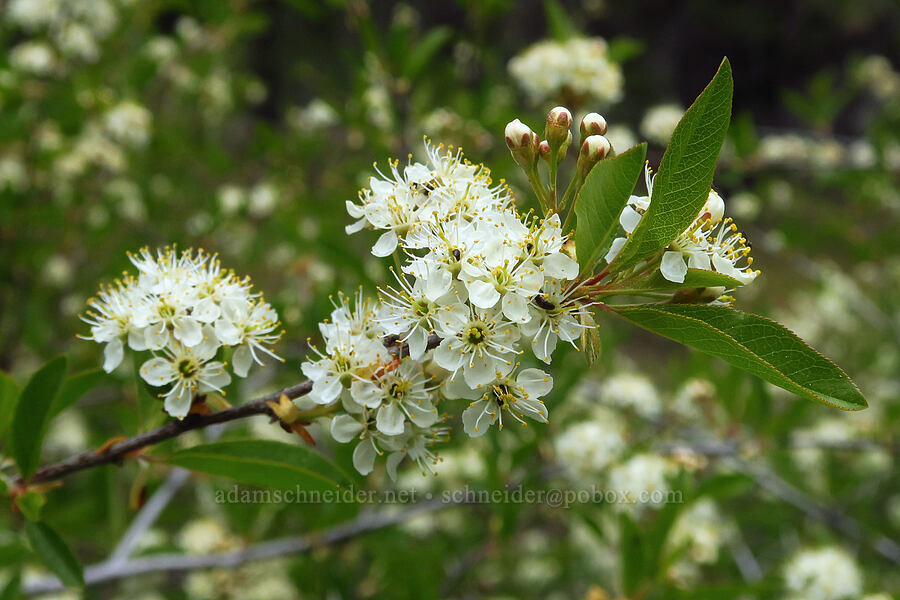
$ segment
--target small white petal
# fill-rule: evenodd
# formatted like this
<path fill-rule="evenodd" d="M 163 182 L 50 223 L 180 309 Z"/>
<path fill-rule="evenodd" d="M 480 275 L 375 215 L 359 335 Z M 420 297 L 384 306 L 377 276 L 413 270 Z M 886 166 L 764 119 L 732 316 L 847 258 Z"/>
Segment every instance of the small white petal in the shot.
<path fill-rule="evenodd" d="M 683 283 L 687 272 L 687 266 L 681 253 L 676 251 L 668 251 L 663 254 L 660 271 L 666 280 L 677 283 Z"/>
<path fill-rule="evenodd" d="M 381 235 L 372 249 L 371 252 L 375 257 L 385 257 L 391 255 L 396 250 L 398 243 L 398 238 L 396 233 L 392 230 L 390 230 Z"/>
<path fill-rule="evenodd" d="M 122 341 L 120 338 L 116 338 L 106 344 L 104 351 L 104 362 L 103 367 L 104 371 L 108 373 L 113 371 L 121 362 L 123 358 L 124 350 Z"/>
<path fill-rule="evenodd" d="M 334 417 L 331 422 L 330 431 L 333 438 L 340 443 L 346 443 L 357 437 L 359 433 L 363 430 L 363 426 L 355 419 L 351 415 L 344 414 Z"/>

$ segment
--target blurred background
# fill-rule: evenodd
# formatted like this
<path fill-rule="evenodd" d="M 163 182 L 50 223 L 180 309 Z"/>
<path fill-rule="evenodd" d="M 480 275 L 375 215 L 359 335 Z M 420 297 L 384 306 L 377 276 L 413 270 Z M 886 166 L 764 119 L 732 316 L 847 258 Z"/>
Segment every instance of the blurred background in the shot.
<path fill-rule="evenodd" d="M 591 370 L 577 354 L 555 362 L 551 424 L 467 439 L 457 424 L 434 479 L 407 468 L 393 485 L 381 470 L 358 483 L 371 489 L 502 489 L 513 480 L 531 489 L 673 490 L 684 500 L 647 506 L 577 503 L 566 508 L 510 503 L 449 507 L 316 552 L 228 569 L 130 578 L 92 588 L 90 597 L 117 598 L 760 598 L 888 598 L 899 592 L 900 487 L 894 467 L 900 410 L 900 10 L 893 0 L 706 1 L 664 2 L 461 0 L 442 2 L 174 0 L 5 0 L 0 8 L 0 368 L 22 383 L 45 359 L 66 352 L 75 371 L 102 363 L 99 346 L 75 338 L 89 332 L 78 316 L 101 282 L 110 283 L 130 266 L 125 252 L 174 244 L 217 252 L 225 266 L 250 275 L 282 317 L 286 333 L 278 349 L 286 364 L 257 373 L 233 391 L 245 399 L 299 381 L 306 340 L 330 310 L 329 294 L 387 282 L 387 264 L 368 254 L 375 234 L 344 235 L 345 203 L 367 184 L 373 162 L 422 155 L 423 137 L 462 147 L 469 159 L 508 180 L 526 209 L 532 199 L 503 142 L 503 126 L 517 116 L 540 132 L 548 108 L 564 103 L 577 115 L 598 110 L 610 124 L 609 138 L 618 152 L 647 139 L 651 165 L 657 165 L 678 119 L 728 55 L 735 75 L 734 116 L 714 184 L 750 242 L 761 278 L 738 294 L 738 307 L 777 318 L 843 367 L 869 398 L 870 409 L 850 415 L 804 401 L 706 358 L 608 319 L 600 321 L 603 355 Z M 216 504 L 215 491 L 232 487 L 229 481 L 200 478 L 183 488 L 141 540 L 139 551 L 207 554 L 338 525 L 367 508 L 353 505 Z M 161 466 L 128 464 L 75 475 L 48 497 L 43 512 L 86 564 L 104 559 L 135 515 L 135 488 L 151 496 L 168 474 Z M 44 462 L 98 446 L 112 436 L 137 431 L 134 373 L 125 365 L 52 424 Z M 42 576 L 14 532 L 22 517 L 7 507 L 0 509 L 0 572 L 4 578 L 21 567 L 34 581 Z M 261 417 L 220 434 L 294 439 Z M 349 451 L 313 431 L 322 452 L 349 466 Z M 204 439 L 198 432 L 170 443 L 162 451 Z"/>

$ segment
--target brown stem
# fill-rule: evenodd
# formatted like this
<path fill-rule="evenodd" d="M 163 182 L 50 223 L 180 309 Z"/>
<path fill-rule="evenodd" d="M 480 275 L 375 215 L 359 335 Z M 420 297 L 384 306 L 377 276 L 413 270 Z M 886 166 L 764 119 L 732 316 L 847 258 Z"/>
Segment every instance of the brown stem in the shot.
<path fill-rule="evenodd" d="M 283 394 L 292 400 L 310 393 L 312 389 L 312 382 L 307 380 L 276 392 L 230 408 L 208 414 L 190 414 L 181 420 L 175 420 L 148 432 L 121 441 L 104 448 L 102 452 L 92 451 L 71 457 L 60 462 L 40 468 L 27 483 L 32 484 L 55 480 L 75 472 L 102 465 L 121 462 L 126 456 L 147 447 L 178 436 L 186 432 L 256 415 L 264 414 L 276 419 L 278 418 L 268 405 L 269 401 L 277 403 Z M 397 336 L 389 336 L 383 339 L 385 345 L 395 358 L 401 359 L 408 355 L 408 345 L 399 342 Z M 428 340 L 427 349 L 434 349 L 442 339 L 436 335 L 431 335 Z M 25 481 L 20 477 L 13 481 L 16 488 L 25 485 Z"/>

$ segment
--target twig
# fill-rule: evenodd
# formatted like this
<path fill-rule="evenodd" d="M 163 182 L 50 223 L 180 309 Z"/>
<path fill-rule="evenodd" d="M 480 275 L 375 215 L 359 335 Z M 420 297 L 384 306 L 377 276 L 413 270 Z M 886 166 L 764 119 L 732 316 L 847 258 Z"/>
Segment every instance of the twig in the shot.
<path fill-rule="evenodd" d="M 688 450 L 696 454 L 724 459 L 738 471 L 752 477 L 759 486 L 768 491 L 781 500 L 804 512 L 809 517 L 817 520 L 858 542 L 867 543 L 878 553 L 895 564 L 900 565 L 900 545 L 883 535 L 871 538 L 857 521 L 836 507 L 823 504 L 783 479 L 771 470 L 754 465 L 740 457 L 740 447 L 735 441 L 718 441 L 708 442 L 683 442 L 659 444 L 656 448 L 662 453 L 676 453 L 680 450 Z"/>
<path fill-rule="evenodd" d="M 190 479 L 190 471 L 180 468 L 173 468 L 163 484 L 144 505 L 134 518 L 128 528 L 107 560 L 110 563 L 120 563 L 126 561 L 146 531 L 156 520 L 177 492 Z"/>
<path fill-rule="evenodd" d="M 102 452 L 91 451 L 74 456 L 55 464 L 46 466 L 38 470 L 28 483 L 36 483 L 54 480 L 84 469 L 122 461 L 126 456 L 147 447 L 178 436 L 190 431 L 218 424 L 262 414 L 277 418 L 268 403 L 278 401 L 282 395 L 295 399 L 309 393 L 312 388 L 312 381 L 304 381 L 274 393 L 233 407 L 206 415 L 198 414 L 189 414 L 184 419 L 172 421 L 158 428 L 111 445 Z M 384 344 L 395 357 L 402 358 L 409 355 L 408 345 L 400 342 L 398 336 L 389 336 L 384 339 Z M 442 338 L 432 334 L 427 341 L 426 349 L 434 349 L 440 342 Z M 19 477 L 13 482 L 20 487 L 26 483 Z"/>
<path fill-rule="evenodd" d="M 203 555 L 192 555 L 176 553 L 152 555 L 116 562 L 106 561 L 85 568 L 85 584 L 90 585 L 151 573 L 167 572 L 171 573 L 213 568 L 231 568 L 251 562 L 301 553 L 344 541 L 366 533 L 401 523 L 417 515 L 430 513 L 461 503 L 436 500 L 412 505 L 398 512 L 367 512 L 355 519 L 319 534 L 284 538 L 252 545 L 239 550 Z M 56 577 L 49 577 L 25 583 L 22 593 L 29 595 L 58 591 L 64 589 Z"/>

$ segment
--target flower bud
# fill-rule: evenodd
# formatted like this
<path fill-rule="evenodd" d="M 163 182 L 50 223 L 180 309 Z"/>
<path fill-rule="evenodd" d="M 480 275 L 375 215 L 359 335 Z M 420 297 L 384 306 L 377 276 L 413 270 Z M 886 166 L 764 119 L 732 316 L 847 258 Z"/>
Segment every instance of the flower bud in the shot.
<path fill-rule="evenodd" d="M 544 140 L 539 143 L 538 149 L 541 159 L 549 163 L 551 150 L 550 143 L 546 140 Z"/>
<path fill-rule="evenodd" d="M 527 169 L 531 168 L 537 159 L 538 155 L 539 138 L 530 128 L 517 118 L 506 125 L 505 133 L 505 137 L 507 145 L 513 157 L 517 163 Z"/>
<path fill-rule="evenodd" d="M 550 145 L 557 146 L 562 144 L 566 141 L 572 121 L 572 116 L 569 110 L 561 106 L 559 106 L 552 109 L 548 114 L 546 121 L 545 136 Z"/>
<path fill-rule="evenodd" d="M 607 131 L 607 123 L 603 116 L 595 112 L 593 112 L 588 114 L 582 119 L 580 127 L 581 138 L 585 139 L 590 136 L 595 135 L 604 135 Z"/>
<path fill-rule="evenodd" d="M 577 164 L 578 171 L 584 178 L 595 164 L 608 155 L 611 151 L 611 144 L 603 135 L 591 135 L 584 139 L 580 151 Z"/>

